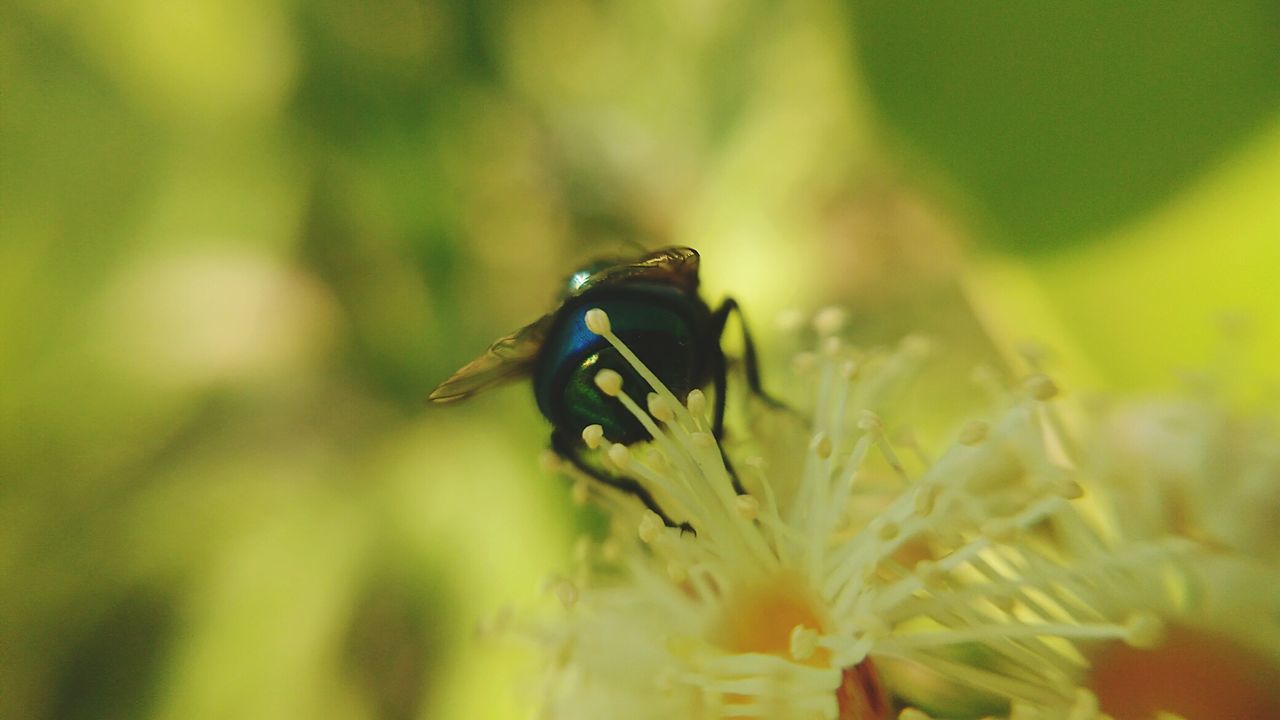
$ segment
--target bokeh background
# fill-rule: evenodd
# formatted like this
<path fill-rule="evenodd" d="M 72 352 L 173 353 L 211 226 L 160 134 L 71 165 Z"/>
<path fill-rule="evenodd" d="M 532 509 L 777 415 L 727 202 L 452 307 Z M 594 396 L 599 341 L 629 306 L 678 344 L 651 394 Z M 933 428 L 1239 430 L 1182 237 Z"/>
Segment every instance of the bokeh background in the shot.
<path fill-rule="evenodd" d="M 779 312 L 837 302 L 850 310 L 850 334 L 872 344 L 922 330 L 941 339 L 943 364 L 1001 363 L 1028 338 L 1047 344 L 1063 387 L 1137 392 L 1173 386 L 1181 368 L 1228 367 L 1239 403 L 1274 407 L 1280 355 L 1280 6 L 1270 0 L 1045 4 L 691 0 L 621 1 L 298 0 L 10 0 L 0 10 L 0 718 L 509 718 L 528 714 L 520 649 L 475 640 L 476 620 L 535 595 L 545 574 L 566 566 L 574 537 L 591 523 L 569 502 L 566 482 L 537 464 L 547 429 L 522 386 L 449 409 L 427 410 L 426 392 L 493 340 L 541 314 L 576 261 L 641 245 L 688 244 L 702 251 L 707 297 L 737 296 L 769 358 Z M 941 386 L 939 403 L 964 394 Z"/>

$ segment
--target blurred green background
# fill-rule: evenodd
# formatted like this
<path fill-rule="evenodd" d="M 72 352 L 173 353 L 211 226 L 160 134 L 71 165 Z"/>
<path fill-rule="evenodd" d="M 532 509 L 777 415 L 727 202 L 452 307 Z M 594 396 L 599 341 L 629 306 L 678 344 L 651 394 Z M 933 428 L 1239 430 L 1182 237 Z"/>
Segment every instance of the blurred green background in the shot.
<path fill-rule="evenodd" d="M 850 308 L 854 338 L 874 344 L 920 329 L 942 338 L 956 369 L 1009 356 L 1018 341 L 1036 337 L 1055 348 L 1065 386 L 1128 390 L 1169 387 L 1178 367 L 1229 367 L 1242 402 L 1274 402 L 1280 338 L 1280 6 L 1271 1 L 1005 4 L 551 0 L 547 2 L 15 0 L 0 8 L 0 718 L 501 718 L 527 715 L 535 691 L 518 648 L 475 640 L 476 620 L 535 595 L 543 575 L 564 567 L 582 522 L 561 479 L 537 468 L 546 429 L 525 388 L 510 388 L 443 411 L 423 407 L 428 390 L 489 343 L 547 309 L 561 278 L 581 259 L 642 245 L 689 244 L 702 251 L 708 297 L 737 296 L 767 349 L 781 310 L 837 302 Z M 1216 317 L 1235 317 L 1224 340 Z"/>

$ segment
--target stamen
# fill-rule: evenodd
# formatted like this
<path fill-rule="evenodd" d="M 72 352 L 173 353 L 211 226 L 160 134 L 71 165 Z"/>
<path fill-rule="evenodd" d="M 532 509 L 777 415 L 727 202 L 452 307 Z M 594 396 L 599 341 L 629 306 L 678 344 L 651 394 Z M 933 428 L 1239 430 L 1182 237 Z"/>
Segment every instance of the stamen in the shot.
<path fill-rule="evenodd" d="M 600 446 L 604 438 L 604 434 L 603 427 L 598 424 L 593 424 L 585 427 L 581 434 L 583 440 L 589 449 L 595 449 Z"/>
<path fill-rule="evenodd" d="M 665 526 L 662 520 L 656 513 L 646 510 L 642 516 L 638 525 L 637 533 L 641 541 L 647 544 L 651 544 Z"/>
<path fill-rule="evenodd" d="M 647 407 L 649 412 L 654 418 L 666 424 L 674 423 L 675 417 L 675 411 L 670 402 L 664 397 L 656 393 L 650 393 L 647 397 Z"/>
<path fill-rule="evenodd" d="M 830 437 L 824 432 L 820 431 L 812 437 L 810 444 L 810 449 L 820 458 L 825 460 L 831 456 L 833 448 L 833 444 Z"/>
<path fill-rule="evenodd" d="M 818 311 L 815 315 L 813 321 L 813 326 L 820 336 L 826 337 L 834 335 L 840 331 L 844 325 L 847 317 L 846 313 L 842 308 L 835 306 L 828 306 Z"/>
<path fill-rule="evenodd" d="M 707 407 L 707 403 L 705 395 L 701 390 L 695 388 L 689 392 L 686 401 L 688 410 L 693 417 L 701 423 L 705 418 Z"/>
<path fill-rule="evenodd" d="M 1024 381 L 1024 386 L 1031 397 L 1038 401 L 1047 401 L 1055 397 L 1059 391 L 1055 383 L 1047 376 L 1043 374 L 1037 374 L 1029 377 Z"/>
<path fill-rule="evenodd" d="M 616 397 L 622 392 L 623 381 L 621 375 L 615 371 L 610 369 L 604 369 L 596 373 L 594 380 L 595 383 L 600 390 L 610 397 Z"/>
<path fill-rule="evenodd" d="M 611 323 L 609 317 L 602 309 L 596 308 L 592 308 L 587 311 L 584 316 L 584 320 L 587 327 L 590 331 L 602 337 L 611 333 Z"/>
<path fill-rule="evenodd" d="M 1164 625 L 1157 616 L 1147 613 L 1141 613 L 1133 616 L 1126 622 L 1124 628 L 1125 632 L 1124 637 L 1126 644 L 1139 649 L 1150 649 L 1160 644 L 1164 635 Z"/>
<path fill-rule="evenodd" d="M 590 497 L 589 486 L 588 482 L 584 479 L 579 478 L 573 485 L 571 489 L 571 499 L 574 504 L 578 506 L 582 506 L 586 505 Z"/>
<path fill-rule="evenodd" d="M 818 646 L 818 632 L 802 625 L 796 625 L 791 632 L 789 645 L 791 657 L 800 661 L 806 660 L 812 656 Z"/>
<path fill-rule="evenodd" d="M 987 436 L 989 429 L 989 425 L 983 421 L 975 420 L 971 420 L 966 422 L 960 431 L 958 438 L 959 443 L 966 446 L 973 446 L 982 442 Z"/>
<path fill-rule="evenodd" d="M 630 465 L 631 455 L 627 446 L 615 442 L 608 450 L 608 457 L 617 467 L 621 471 L 625 471 Z"/>

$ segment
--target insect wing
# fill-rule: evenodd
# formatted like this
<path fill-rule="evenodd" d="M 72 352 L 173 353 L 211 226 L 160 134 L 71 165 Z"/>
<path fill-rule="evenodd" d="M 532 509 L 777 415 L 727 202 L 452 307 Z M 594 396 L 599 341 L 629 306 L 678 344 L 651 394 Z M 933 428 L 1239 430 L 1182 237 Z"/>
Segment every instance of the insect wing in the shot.
<path fill-rule="evenodd" d="M 671 247 L 655 251 L 637 260 L 610 266 L 594 273 L 574 292 L 578 295 L 592 287 L 636 280 L 664 280 L 689 293 L 696 293 L 699 281 L 698 275 L 700 259 L 696 250 L 686 247 Z"/>
<path fill-rule="evenodd" d="M 464 399 L 505 381 L 526 375 L 530 372 L 553 321 L 553 314 L 548 314 L 514 333 L 497 340 L 480 356 L 471 361 L 434 389 L 428 397 L 431 402 L 446 403 Z"/>

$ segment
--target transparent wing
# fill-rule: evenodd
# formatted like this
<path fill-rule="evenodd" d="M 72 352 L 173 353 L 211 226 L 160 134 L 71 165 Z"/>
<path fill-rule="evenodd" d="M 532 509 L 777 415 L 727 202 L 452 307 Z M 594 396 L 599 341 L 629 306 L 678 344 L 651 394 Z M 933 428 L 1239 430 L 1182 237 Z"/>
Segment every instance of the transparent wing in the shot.
<path fill-rule="evenodd" d="M 575 295 L 580 294 L 590 288 L 613 283 L 647 279 L 662 280 L 692 294 L 697 291 L 699 280 L 698 275 L 700 259 L 696 250 L 686 247 L 671 247 L 654 251 L 634 261 L 620 263 L 606 267 L 594 273 L 575 290 Z"/>
<path fill-rule="evenodd" d="M 428 397 L 429 402 L 446 403 L 464 399 L 503 382 L 529 374 L 553 321 L 553 314 L 548 314 L 531 324 L 494 342 L 484 353 L 467 364 L 435 388 Z"/>

